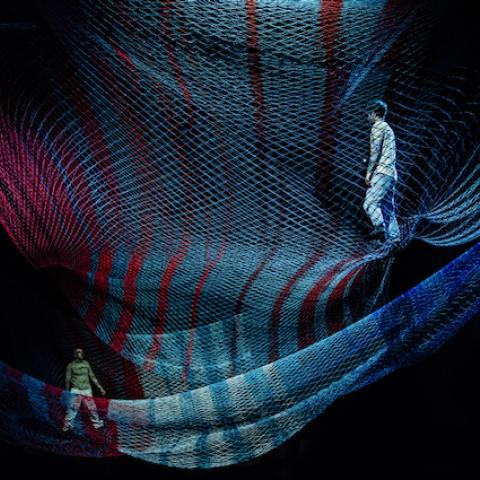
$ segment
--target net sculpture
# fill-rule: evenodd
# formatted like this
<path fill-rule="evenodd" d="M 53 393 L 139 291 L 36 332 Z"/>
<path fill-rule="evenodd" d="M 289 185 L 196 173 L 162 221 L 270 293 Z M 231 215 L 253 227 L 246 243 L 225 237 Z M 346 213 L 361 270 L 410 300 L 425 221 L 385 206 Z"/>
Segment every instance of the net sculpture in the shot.
<path fill-rule="evenodd" d="M 65 302 L 44 326 L 44 339 L 21 367 L 0 363 L 0 434 L 3 440 L 66 454 L 99 457 L 125 455 L 176 467 L 205 468 L 233 464 L 257 457 L 286 441 L 337 399 L 433 352 L 479 311 L 480 254 L 479 109 L 478 75 L 463 69 L 447 77 L 426 68 L 430 36 L 440 12 L 442 2 L 379 0 L 272 0 L 48 1 L 38 2 L 39 23 L 31 32 L 14 32 L 15 45 L 0 52 L 1 79 L 0 124 L 0 222 L 18 249 L 34 268 L 47 270 Z M 368 239 L 364 230 L 369 221 L 364 209 L 371 129 L 367 121 L 367 104 L 381 98 L 390 106 L 386 119 L 396 139 L 395 219 L 399 223 L 396 242 Z M 389 272 L 397 250 L 416 238 L 440 247 L 471 243 L 465 254 L 396 299 L 388 295 Z M 64 371 L 75 347 L 81 347 L 107 395 L 82 396 L 64 387 Z M 61 430 L 72 404 L 78 410 L 68 434 Z M 46 353 L 41 345 L 56 345 Z"/>

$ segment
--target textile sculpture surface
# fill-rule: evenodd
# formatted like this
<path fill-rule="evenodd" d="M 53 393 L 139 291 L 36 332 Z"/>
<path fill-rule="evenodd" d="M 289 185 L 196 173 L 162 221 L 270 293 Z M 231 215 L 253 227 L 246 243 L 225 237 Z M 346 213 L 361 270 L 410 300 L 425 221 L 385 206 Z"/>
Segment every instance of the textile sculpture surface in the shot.
<path fill-rule="evenodd" d="M 0 430 L 3 440 L 74 455 L 99 456 L 129 455 L 153 462 L 188 468 L 229 465 L 253 458 L 284 442 L 338 398 L 431 353 L 479 311 L 480 250 L 474 242 L 479 236 L 479 94 L 475 77 L 464 71 L 444 78 L 425 69 L 430 35 L 439 13 L 439 2 L 346 0 L 100 1 L 39 1 L 40 24 L 33 32 L 17 34 L 15 49 L 1 52 L 2 88 L 0 107 L 0 223 L 32 267 L 49 271 L 66 303 L 44 328 L 57 346 L 53 353 L 30 352 L 31 363 L 21 370 L 0 362 Z M 388 245 L 368 241 L 364 235 L 365 160 L 368 156 L 367 102 L 382 97 L 391 106 L 387 118 L 397 137 L 397 213 L 403 248 L 414 238 L 441 246 L 474 244 L 467 252 L 416 287 L 393 300 L 388 294 L 389 271 L 394 257 Z M 86 415 L 78 415 L 72 434 L 65 436 L 60 430 L 72 393 L 62 389 L 64 368 L 76 346 L 82 346 L 108 396 L 94 398 L 105 427 L 96 431 Z"/>

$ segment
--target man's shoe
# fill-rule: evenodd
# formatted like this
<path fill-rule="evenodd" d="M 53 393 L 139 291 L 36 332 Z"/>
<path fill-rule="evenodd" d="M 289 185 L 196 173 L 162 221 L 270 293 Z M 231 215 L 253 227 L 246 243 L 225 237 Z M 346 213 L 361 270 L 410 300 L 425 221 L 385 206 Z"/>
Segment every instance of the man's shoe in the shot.
<path fill-rule="evenodd" d="M 104 423 L 105 422 L 101 421 L 97 423 L 96 423 L 93 425 L 95 429 L 96 430 L 100 430 L 103 426 L 104 428 Z"/>
<path fill-rule="evenodd" d="M 372 230 L 371 230 L 367 236 L 368 239 L 385 239 L 385 234 L 383 230 L 384 229 L 376 228 Z"/>
<path fill-rule="evenodd" d="M 402 246 L 400 240 L 398 239 L 394 239 L 389 241 L 390 244 L 390 248 L 393 253 L 397 253 L 402 250 Z"/>

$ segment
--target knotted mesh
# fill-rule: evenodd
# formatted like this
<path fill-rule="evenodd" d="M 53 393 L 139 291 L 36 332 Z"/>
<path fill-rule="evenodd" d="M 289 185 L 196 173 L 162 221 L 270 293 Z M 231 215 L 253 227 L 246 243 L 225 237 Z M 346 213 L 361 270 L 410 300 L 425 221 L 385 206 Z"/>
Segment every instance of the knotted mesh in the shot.
<path fill-rule="evenodd" d="M 365 173 L 369 156 L 368 101 L 383 97 L 391 107 L 387 118 L 396 138 L 395 214 L 402 248 L 414 238 L 445 246 L 469 242 L 479 237 L 479 178 L 478 79 L 474 71 L 461 69 L 448 77 L 426 69 L 430 36 L 440 10 L 439 2 L 344 0 L 155 1 L 86 1 L 78 2 L 39 2 L 40 29 L 17 38 L 16 48 L 2 53 L 3 91 L 0 107 L 0 221 L 20 251 L 35 268 L 49 269 L 66 303 L 46 328 L 57 341 L 56 354 L 32 353 L 33 362 L 22 371 L 0 363 L 0 430 L 5 439 L 64 453 L 97 456 L 129 454 L 153 462 L 192 468 L 232 464 L 260 455 L 285 441 L 339 397 L 431 352 L 478 311 L 478 245 L 414 289 L 391 301 L 386 293 L 394 245 L 367 239 L 364 230 Z M 67 436 L 60 431 L 74 396 L 63 388 L 63 371 L 74 346 L 82 346 L 109 398 L 94 399 L 105 426 L 97 431 L 84 410 Z"/>

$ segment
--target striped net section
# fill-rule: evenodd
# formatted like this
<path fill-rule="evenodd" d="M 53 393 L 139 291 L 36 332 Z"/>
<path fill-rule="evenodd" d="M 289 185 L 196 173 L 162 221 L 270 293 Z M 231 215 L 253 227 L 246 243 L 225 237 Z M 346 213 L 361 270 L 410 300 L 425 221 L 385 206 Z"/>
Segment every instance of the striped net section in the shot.
<path fill-rule="evenodd" d="M 479 310 L 478 297 L 480 252 L 478 245 L 406 294 L 392 300 L 388 295 L 388 281 L 395 245 L 366 238 L 365 183 L 370 134 L 366 106 L 372 98 L 384 98 L 390 107 L 387 119 L 396 137 L 395 209 L 401 248 L 415 238 L 443 246 L 472 242 L 479 237 L 479 76 L 467 69 L 446 77 L 425 68 L 431 34 L 442 2 L 345 0 L 101 1 L 46 1 L 38 2 L 39 29 L 15 34 L 15 47 L 1 52 L 2 88 L 0 107 L 0 221 L 19 250 L 35 268 L 46 270 L 61 293 L 62 304 L 22 368 L 0 363 L 0 431 L 4 439 L 63 453 L 94 456 L 130 455 L 161 464 L 190 468 L 233 464 L 258 456 L 281 444 L 338 398 L 432 352 Z M 108 395 L 85 401 L 66 435 L 61 429 L 78 396 L 60 387 L 73 348 L 81 346 Z M 97 429 L 92 411 L 97 411 L 104 426 Z"/>

